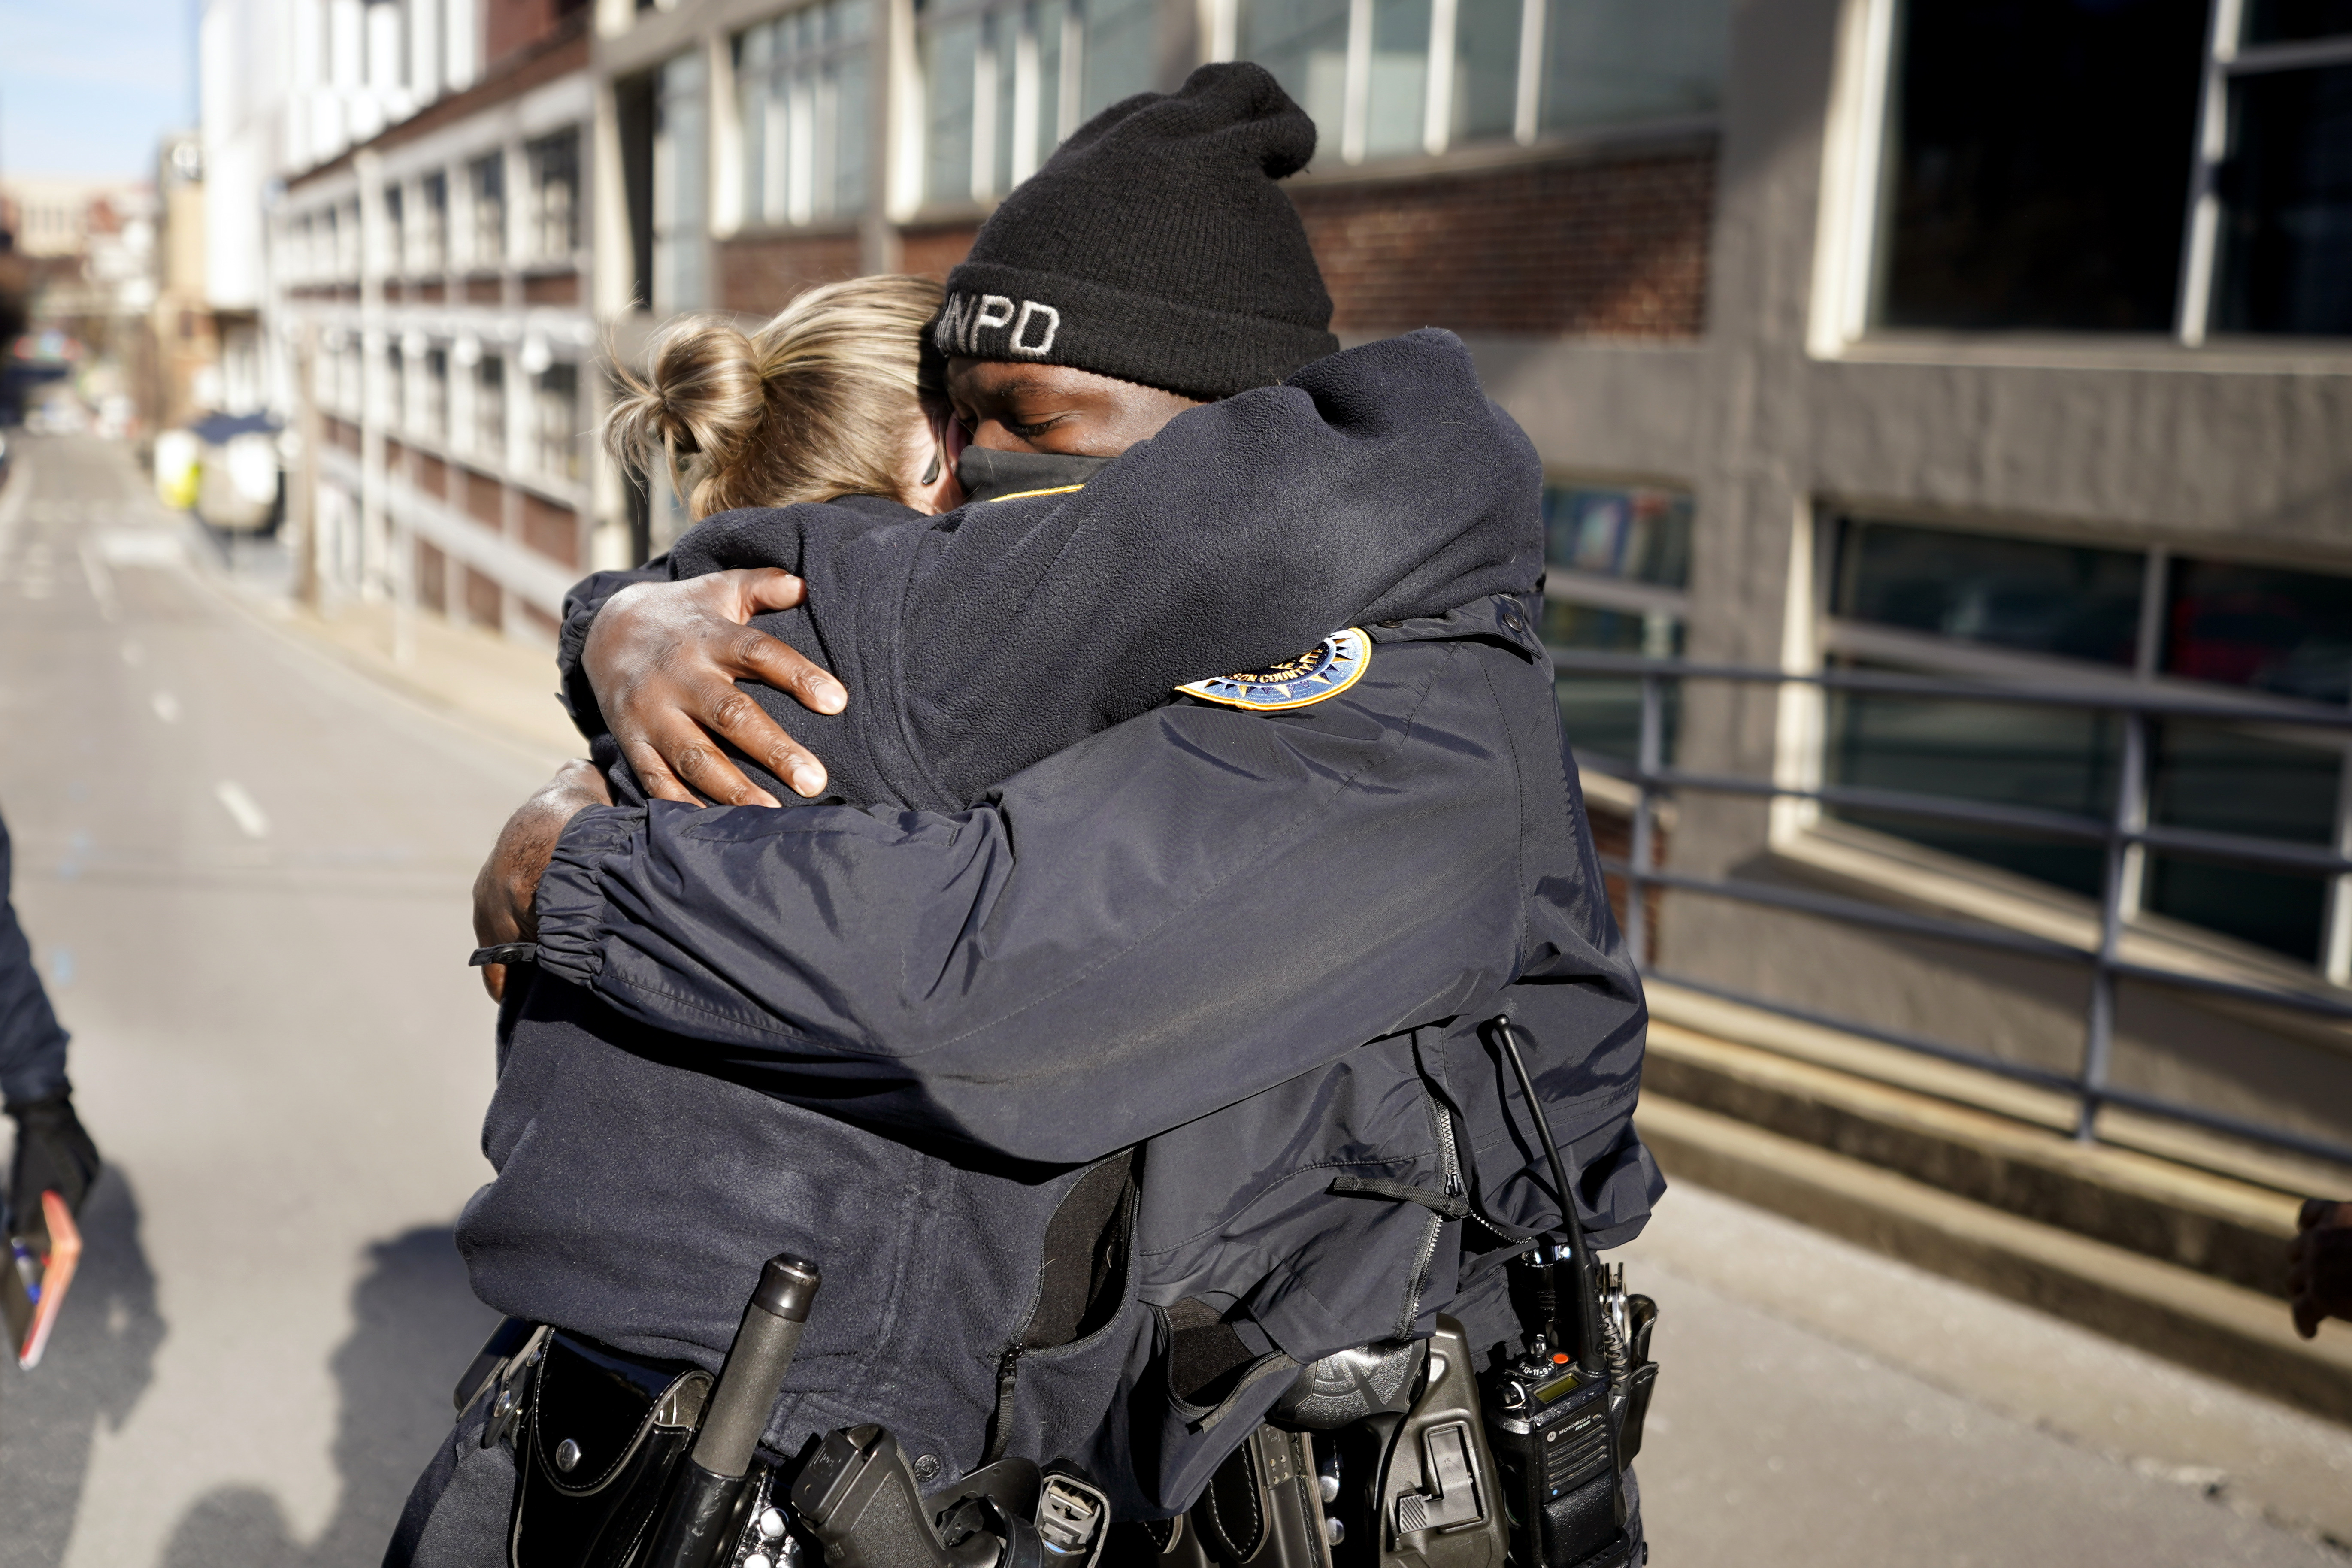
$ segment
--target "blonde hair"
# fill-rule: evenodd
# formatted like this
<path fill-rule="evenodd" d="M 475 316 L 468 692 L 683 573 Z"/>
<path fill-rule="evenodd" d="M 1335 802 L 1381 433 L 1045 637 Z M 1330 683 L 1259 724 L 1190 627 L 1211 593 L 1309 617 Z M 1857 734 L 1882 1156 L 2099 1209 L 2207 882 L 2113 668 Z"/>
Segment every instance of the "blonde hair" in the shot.
<path fill-rule="evenodd" d="M 749 336 L 720 317 L 683 316 L 664 326 L 650 349 L 647 374 L 641 379 L 615 356 L 614 372 L 622 390 L 606 420 L 605 441 L 617 460 L 648 473 L 662 460 L 694 518 L 744 506 L 779 506 L 861 493 L 904 499 L 909 430 L 925 416 L 923 399 L 940 395 L 936 361 L 927 357 L 924 331 L 941 305 L 942 287 L 929 279 L 883 274 L 810 289 Z"/>

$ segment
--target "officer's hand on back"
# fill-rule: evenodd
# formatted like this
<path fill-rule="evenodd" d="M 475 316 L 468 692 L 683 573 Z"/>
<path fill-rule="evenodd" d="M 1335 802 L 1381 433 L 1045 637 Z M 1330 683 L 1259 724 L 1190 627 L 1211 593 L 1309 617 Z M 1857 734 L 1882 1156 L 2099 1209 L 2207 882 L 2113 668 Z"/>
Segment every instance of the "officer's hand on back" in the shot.
<path fill-rule="evenodd" d="M 46 1253 L 48 1241 L 42 1194 L 56 1190 L 70 1211 L 78 1214 L 101 1166 L 97 1148 L 74 1111 L 68 1092 L 62 1091 L 40 1100 L 9 1103 L 5 1113 L 16 1122 L 9 1194 L 16 1233 Z"/>
<path fill-rule="evenodd" d="M 646 794 L 661 799 L 775 806 L 782 803 L 744 777 L 709 737 L 721 736 L 803 795 L 814 798 L 826 787 L 824 766 L 735 686 L 737 679 L 753 679 L 787 693 L 815 712 L 839 713 L 848 698 L 839 682 L 790 646 L 747 625 L 755 613 L 795 607 L 805 596 L 802 579 L 776 568 L 725 571 L 680 582 L 637 584 L 615 595 L 597 612 L 582 653 L 582 664 L 614 739 Z"/>
<path fill-rule="evenodd" d="M 611 804 L 610 792 L 601 773 L 584 759 L 567 762 L 555 776 L 509 818 L 478 876 L 474 889 L 474 926 L 478 944 L 486 947 L 536 939 L 535 894 L 563 829 L 573 816 L 589 805 Z M 483 981 L 493 1000 L 502 1000 L 505 965 L 489 963 L 482 967 Z"/>
<path fill-rule="evenodd" d="M 2290 1245 L 2288 1287 L 2297 1333 L 2307 1340 L 2315 1336 L 2320 1321 L 2329 1316 L 2352 1320 L 2352 1203 L 2315 1199 L 2305 1202 L 2299 1217 L 2300 1232 Z"/>

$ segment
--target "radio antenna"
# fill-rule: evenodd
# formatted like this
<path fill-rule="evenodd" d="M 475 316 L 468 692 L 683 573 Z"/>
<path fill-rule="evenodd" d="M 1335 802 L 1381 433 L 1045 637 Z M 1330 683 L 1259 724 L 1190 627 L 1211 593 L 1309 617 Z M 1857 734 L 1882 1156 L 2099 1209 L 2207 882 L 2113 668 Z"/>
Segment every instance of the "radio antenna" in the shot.
<path fill-rule="evenodd" d="M 1507 1015 L 1499 1015 L 1493 1020 L 1496 1035 L 1515 1073 L 1532 1116 L 1555 1183 L 1577 1281 L 1576 1301 L 1579 1322 L 1579 1363 L 1589 1374 L 1600 1376 L 1602 1364 L 1601 1313 L 1590 1243 L 1576 1208 L 1573 1187 L 1517 1043 L 1517 1033 Z"/>

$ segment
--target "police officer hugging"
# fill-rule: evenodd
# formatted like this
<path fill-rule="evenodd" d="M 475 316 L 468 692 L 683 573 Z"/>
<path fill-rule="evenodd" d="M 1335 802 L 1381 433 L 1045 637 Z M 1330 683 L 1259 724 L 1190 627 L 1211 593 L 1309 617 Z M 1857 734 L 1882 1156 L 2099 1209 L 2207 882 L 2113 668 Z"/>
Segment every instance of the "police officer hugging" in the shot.
<path fill-rule="evenodd" d="M 1334 354 L 1328 297 L 1279 179 L 1312 154 L 1313 125 L 1259 68 L 1234 64 L 1107 110 L 1002 205 L 950 284 L 933 342 L 945 353 L 1060 363 L 1210 399 L 1065 493 L 984 501 L 935 521 L 868 501 L 723 514 L 685 537 L 669 571 L 781 563 L 808 577 L 811 606 L 762 623 L 843 676 L 853 703 L 828 721 L 753 691 L 828 761 L 835 796 L 808 807 L 700 812 L 624 793 L 573 820 L 541 887 L 540 964 L 510 980 L 485 1149 L 498 1171 L 458 1227 L 476 1291 L 496 1308 L 637 1355 L 717 1366 L 764 1258 L 791 1250 L 823 1265 L 826 1286 L 763 1445 L 784 1458 L 814 1434 L 866 1420 L 890 1426 L 929 1485 L 1009 1452 L 1083 1472 L 1130 1519 L 1183 1509 L 1309 1359 L 1462 1316 L 1483 1348 L 1514 1334 L 1495 1261 L 1558 1213 L 1478 1023 L 1507 1009 L 1535 1042 L 1535 1074 L 1602 1246 L 1635 1233 L 1661 1184 L 1630 1126 L 1643 1022 L 1638 985 L 1609 916 L 1530 612 L 1540 568 L 1537 459 L 1447 334 L 1423 333 Z M 393 1561 L 496 1562 L 514 1471 L 472 1416 L 417 1488 Z M 588 585 L 565 634 L 573 693 L 580 637 L 610 584 Z"/>

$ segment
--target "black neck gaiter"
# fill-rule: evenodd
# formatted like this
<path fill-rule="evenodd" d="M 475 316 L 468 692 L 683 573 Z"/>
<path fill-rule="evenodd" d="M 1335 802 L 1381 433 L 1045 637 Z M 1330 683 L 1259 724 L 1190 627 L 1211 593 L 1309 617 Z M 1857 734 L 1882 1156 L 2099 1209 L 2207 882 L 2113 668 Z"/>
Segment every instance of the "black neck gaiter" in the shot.
<path fill-rule="evenodd" d="M 980 502 L 1033 490 L 1085 484 L 1111 461 L 1113 458 L 1022 451 L 1003 451 L 968 446 L 959 458 L 957 473 L 968 502 Z"/>

